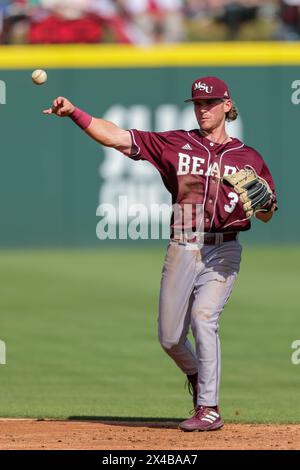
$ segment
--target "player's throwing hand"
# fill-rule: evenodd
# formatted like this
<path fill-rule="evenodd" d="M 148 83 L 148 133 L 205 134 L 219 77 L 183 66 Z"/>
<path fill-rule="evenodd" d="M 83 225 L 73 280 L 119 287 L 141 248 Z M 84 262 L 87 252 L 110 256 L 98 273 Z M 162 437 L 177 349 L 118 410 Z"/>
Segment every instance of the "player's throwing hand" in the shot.
<path fill-rule="evenodd" d="M 58 98 L 54 99 L 52 107 L 44 110 L 43 111 L 44 114 L 55 114 L 58 116 L 63 117 L 68 116 L 75 110 L 75 106 L 67 99 L 63 97 L 56 97 Z"/>

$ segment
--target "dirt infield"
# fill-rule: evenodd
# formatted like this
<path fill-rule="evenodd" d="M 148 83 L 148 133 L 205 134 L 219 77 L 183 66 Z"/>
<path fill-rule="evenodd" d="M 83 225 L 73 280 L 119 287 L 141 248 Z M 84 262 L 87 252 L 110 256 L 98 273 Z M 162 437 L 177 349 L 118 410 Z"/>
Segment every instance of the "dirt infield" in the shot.
<path fill-rule="evenodd" d="M 228 424 L 220 431 L 205 433 L 185 433 L 177 430 L 178 422 L 152 422 L 76 421 L 0 420 L 0 449 L 32 449 L 36 450 L 47 449 L 85 449 L 114 450 L 118 449 L 125 450 L 135 449 L 150 450 L 184 450 L 223 449 L 300 449 L 300 425 L 265 425 L 243 424 Z"/>

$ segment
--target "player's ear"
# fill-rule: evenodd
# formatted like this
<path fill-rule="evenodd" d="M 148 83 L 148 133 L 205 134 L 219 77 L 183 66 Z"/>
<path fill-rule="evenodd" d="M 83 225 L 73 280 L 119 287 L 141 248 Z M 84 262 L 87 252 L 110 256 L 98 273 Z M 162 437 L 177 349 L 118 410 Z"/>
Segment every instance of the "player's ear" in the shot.
<path fill-rule="evenodd" d="M 232 101 L 230 99 L 226 99 L 225 101 L 224 99 L 224 107 L 225 113 L 227 113 L 231 110 L 232 106 Z"/>

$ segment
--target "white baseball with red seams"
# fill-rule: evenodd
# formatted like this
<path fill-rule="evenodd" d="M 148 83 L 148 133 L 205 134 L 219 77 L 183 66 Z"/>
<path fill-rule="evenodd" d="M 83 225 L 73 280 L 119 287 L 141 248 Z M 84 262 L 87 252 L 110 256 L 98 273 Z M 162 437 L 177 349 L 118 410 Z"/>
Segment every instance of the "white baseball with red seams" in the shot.
<path fill-rule="evenodd" d="M 44 84 L 47 80 L 47 74 L 45 70 L 39 69 L 37 69 L 32 72 L 32 80 L 35 84 L 39 85 Z"/>

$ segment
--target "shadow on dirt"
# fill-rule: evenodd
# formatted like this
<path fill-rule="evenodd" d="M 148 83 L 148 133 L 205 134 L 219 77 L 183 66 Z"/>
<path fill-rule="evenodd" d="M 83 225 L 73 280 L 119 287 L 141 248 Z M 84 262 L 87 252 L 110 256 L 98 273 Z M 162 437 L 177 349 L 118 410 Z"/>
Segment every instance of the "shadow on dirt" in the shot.
<path fill-rule="evenodd" d="M 80 421 L 91 422 L 93 423 L 98 422 L 102 424 L 106 424 L 118 426 L 139 427 L 156 428 L 173 429 L 177 429 L 178 425 L 182 420 L 180 419 L 171 418 L 133 417 L 102 416 L 70 416 L 67 420 L 74 421 Z"/>

